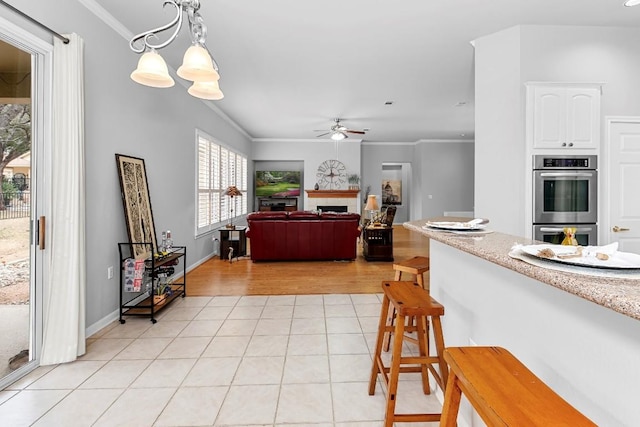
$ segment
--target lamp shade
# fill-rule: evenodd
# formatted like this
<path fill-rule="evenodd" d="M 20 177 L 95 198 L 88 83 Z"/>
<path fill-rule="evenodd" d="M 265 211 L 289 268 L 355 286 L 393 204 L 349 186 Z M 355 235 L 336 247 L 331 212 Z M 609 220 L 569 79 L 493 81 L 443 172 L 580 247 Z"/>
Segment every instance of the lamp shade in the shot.
<path fill-rule="evenodd" d="M 168 74 L 168 68 L 163 58 L 154 50 L 151 50 L 144 53 L 139 60 L 137 68 L 130 75 L 131 79 L 140 84 L 152 87 L 161 88 L 166 88 L 174 86 L 175 82 L 172 77 Z"/>
<path fill-rule="evenodd" d="M 220 77 L 218 73 L 213 67 L 213 62 L 211 57 L 205 48 L 199 45 L 195 44 L 188 48 L 184 55 L 182 64 L 177 71 L 178 76 L 187 80 L 194 81 L 217 81 Z"/>
<path fill-rule="evenodd" d="M 197 81 L 188 89 L 188 93 L 195 97 L 203 99 L 212 100 L 219 100 L 224 98 L 224 94 L 220 89 L 217 81 Z"/>
<path fill-rule="evenodd" d="M 235 186 L 230 186 L 225 190 L 224 195 L 232 197 L 238 196 L 242 196 L 242 192 Z"/>
<path fill-rule="evenodd" d="M 626 2 L 625 0 L 624 6 L 630 7 L 635 6 L 640 4 L 640 0 L 627 0 Z"/>
<path fill-rule="evenodd" d="M 370 211 L 374 211 L 379 209 L 378 203 L 375 195 L 369 195 L 365 206 L 365 210 Z"/>

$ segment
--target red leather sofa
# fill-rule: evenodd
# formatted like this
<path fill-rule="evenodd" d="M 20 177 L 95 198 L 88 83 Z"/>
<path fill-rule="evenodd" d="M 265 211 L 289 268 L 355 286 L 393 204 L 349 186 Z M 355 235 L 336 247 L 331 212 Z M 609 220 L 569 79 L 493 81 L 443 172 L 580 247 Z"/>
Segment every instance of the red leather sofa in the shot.
<path fill-rule="evenodd" d="M 360 232 L 360 215 L 356 213 L 337 213 L 329 212 L 320 214 L 304 211 L 282 212 L 272 212 L 265 211 L 250 213 L 247 217 L 248 227 L 247 236 L 250 240 L 250 252 L 252 261 L 325 260 L 352 260 L 356 258 L 357 242 Z"/>

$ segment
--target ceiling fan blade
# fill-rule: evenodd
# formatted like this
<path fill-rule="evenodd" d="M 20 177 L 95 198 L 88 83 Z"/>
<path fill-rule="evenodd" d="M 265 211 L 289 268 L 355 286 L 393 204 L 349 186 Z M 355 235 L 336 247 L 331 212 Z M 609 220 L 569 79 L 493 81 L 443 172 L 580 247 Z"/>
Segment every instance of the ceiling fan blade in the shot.
<path fill-rule="evenodd" d="M 329 134 L 333 132 L 327 132 L 319 135 L 316 135 L 316 137 L 321 137 Z"/>
<path fill-rule="evenodd" d="M 365 134 L 365 132 L 364 131 L 350 130 L 344 130 L 344 132 L 358 134 Z"/>

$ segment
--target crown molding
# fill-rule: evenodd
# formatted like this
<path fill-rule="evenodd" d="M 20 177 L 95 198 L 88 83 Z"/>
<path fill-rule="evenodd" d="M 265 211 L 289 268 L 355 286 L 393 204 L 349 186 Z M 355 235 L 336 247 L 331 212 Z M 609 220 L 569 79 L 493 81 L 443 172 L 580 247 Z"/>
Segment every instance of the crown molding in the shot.
<path fill-rule="evenodd" d="M 105 9 L 94 0 L 78 0 L 83 5 L 96 16 L 124 38 L 128 40 L 132 38 L 134 34 L 125 26 Z"/>
<path fill-rule="evenodd" d="M 362 145 L 373 146 L 393 145 L 394 146 L 407 145 L 412 146 L 418 144 L 415 142 L 390 142 L 392 141 L 387 142 L 373 141 L 366 141 L 362 143 Z"/>
<path fill-rule="evenodd" d="M 252 138 L 252 142 L 257 142 L 255 143 L 264 142 L 310 142 L 314 143 L 321 142 L 329 142 L 333 143 L 337 142 L 344 143 L 355 143 L 359 142 L 362 143 L 362 140 L 360 139 L 349 138 L 348 140 L 335 141 L 328 138 L 304 138 L 306 139 L 298 138 Z"/>
<path fill-rule="evenodd" d="M 83 5 L 97 17 L 128 41 L 132 39 L 134 35 L 129 29 L 94 0 L 78 0 Z M 254 139 L 244 129 L 225 113 L 212 101 L 200 99 L 204 104 L 223 120 L 248 139 L 250 140 Z M 187 90 L 191 83 L 186 82 L 180 78 L 173 79 Z M 176 70 L 167 63 L 169 70 L 174 77 L 177 77 Z"/>
<path fill-rule="evenodd" d="M 419 144 L 426 143 L 475 143 L 475 140 L 463 139 L 422 139 L 415 142 Z"/>

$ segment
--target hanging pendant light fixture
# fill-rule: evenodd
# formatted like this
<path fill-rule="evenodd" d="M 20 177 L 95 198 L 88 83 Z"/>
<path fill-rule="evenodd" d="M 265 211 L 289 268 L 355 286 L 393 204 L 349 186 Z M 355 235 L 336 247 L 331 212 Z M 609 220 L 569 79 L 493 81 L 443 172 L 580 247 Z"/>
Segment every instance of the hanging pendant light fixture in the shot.
<path fill-rule="evenodd" d="M 168 68 L 163 58 L 153 49 L 147 51 L 143 54 L 138 62 L 138 66 L 131 74 L 131 79 L 140 84 L 152 87 L 161 88 L 165 88 L 174 86 L 175 82 L 172 77 L 168 74 Z"/>
<path fill-rule="evenodd" d="M 139 54 L 143 54 L 139 61 L 138 66 L 131 75 L 132 80 L 147 86 L 159 88 L 164 88 L 173 86 L 175 82 L 168 73 L 168 68 L 164 60 L 156 51 L 169 45 L 177 36 L 182 26 L 184 12 L 187 16 L 192 44 L 185 53 L 182 64 L 177 71 L 178 76 L 195 83 L 187 90 L 190 95 L 204 99 L 218 100 L 224 97 L 218 83 L 220 76 L 218 72 L 219 68 L 205 45 L 207 30 L 202 18 L 198 11 L 200 7 L 200 0 L 165 0 L 163 6 L 170 5 L 176 8 L 176 17 L 166 25 L 135 35 L 130 42 L 130 49 Z M 166 41 L 156 44 L 149 42 L 153 38 L 158 38 L 157 34 L 172 28 L 176 28 Z"/>
<path fill-rule="evenodd" d="M 220 89 L 217 81 L 197 81 L 188 89 L 188 93 L 195 97 L 211 100 L 218 100 L 223 99 L 224 95 Z"/>

